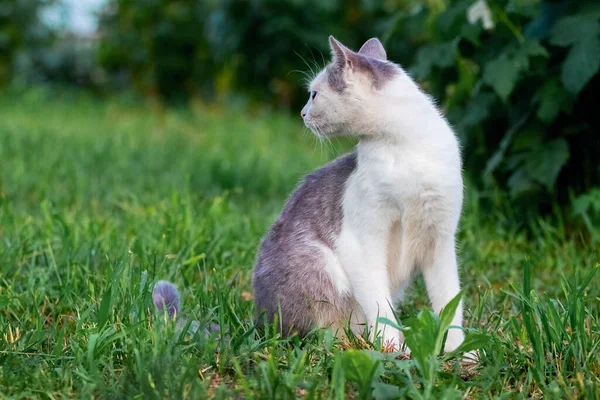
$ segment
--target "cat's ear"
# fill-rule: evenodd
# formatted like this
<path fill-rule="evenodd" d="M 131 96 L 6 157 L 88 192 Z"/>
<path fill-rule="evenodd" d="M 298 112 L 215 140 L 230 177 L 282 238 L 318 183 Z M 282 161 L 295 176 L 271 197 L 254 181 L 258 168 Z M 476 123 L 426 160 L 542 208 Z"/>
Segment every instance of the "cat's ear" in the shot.
<path fill-rule="evenodd" d="M 332 54 L 333 58 L 333 64 L 336 65 L 339 69 L 343 69 L 347 66 L 352 66 L 353 60 L 356 56 L 356 54 L 332 36 L 329 36 L 329 41 Z"/>
<path fill-rule="evenodd" d="M 396 67 L 391 63 L 386 62 L 386 54 L 380 42 L 376 39 L 371 39 L 364 44 L 359 53 L 355 53 L 337 40 L 331 35 L 329 39 L 333 59 L 331 64 L 327 68 L 328 83 L 336 91 L 341 92 L 346 88 L 348 79 L 355 74 L 371 77 L 374 86 L 378 88 L 395 76 L 398 71 Z"/>
<path fill-rule="evenodd" d="M 387 57 L 386 52 L 381 42 L 376 38 L 372 38 L 367 40 L 359 50 L 358 54 L 368 57 L 384 61 L 386 61 Z"/>

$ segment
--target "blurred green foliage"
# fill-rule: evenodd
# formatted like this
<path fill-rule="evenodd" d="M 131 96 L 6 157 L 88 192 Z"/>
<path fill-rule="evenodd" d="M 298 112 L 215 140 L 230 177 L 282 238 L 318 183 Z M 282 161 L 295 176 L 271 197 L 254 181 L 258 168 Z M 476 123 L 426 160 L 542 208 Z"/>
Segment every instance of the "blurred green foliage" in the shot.
<path fill-rule="evenodd" d="M 407 9 L 413 1 L 404 0 L 372 1 L 312 0 L 257 0 L 250 1 L 228 0 L 217 1 L 161 0 L 147 0 L 135 2 L 127 0 L 110 0 L 101 15 L 102 42 L 100 48 L 100 60 L 108 70 L 128 77 L 130 82 L 142 93 L 153 95 L 172 101 L 181 97 L 201 94 L 206 97 L 222 97 L 234 92 L 245 92 L 253 98 L 286 106 L 297 106 L 305 92 L 300 84 L 306 70 L 322 68 L 328 52 L 327 35 L 334 34 L 350 43 L 358 44 L 360 40 L 383 30 L 396 19 L 394 12 Z"/>
<path fill-rule="evenodd" d="M 453 1 L 453 6 L 437 11 L 430 8 L 420 16 L 420 23 L 427 27 L 409 69 L 441 103 L 461 137 L 467 170 L 477 171 L 475 177 L 484 187 L 506 189 L 514 198 L 529 194 L 527 205 L 549 205 L 556 197 L 563 202 L 568 200 L 568 188 L 582 194 L 600 182 L 600 172 L 597 156 L 600 146 L 597 134 L 600 127 L 600 121 L 594 112 L 595 94 L 600 88 L 600 4 L 589 2 L 517 0 L 487 2 L 494 26 L 489 29 L 467 22 L 473 1 Z M 480 22 L 486 18 L 480 13 Z"/>
<path fill-rule="evenodd" d="M 226 0 L 108 0 L 99 14 L 100 21 L 97 60 L 102 68 L 102 83 L 111 83 L 113 88 L 129 89 L 168 104 L 193 98 L 225 102 L 241 98 L 285 108 L 299 109 L 306 97 L 304 82 L 326 64 L 328 57 L 327 35 L 332 34 L 356 50 L 368 37 L 377 36 L 384 42 L 390 59 L 402 65 L 437 100 L 460 136 L 467 171 L 482 190 L 482 195 L 498 206 L 507 199 L 504 193 L 522 200 L 518 203 L 535 210 L 548 210 L 557 202 L 578 201 L 577 215 L 585 215 L 600 206 L 594 202 L 593 188 L 600 184 L 600 163 L 596 162 L 600 147 L 600 118 L 596 110 L 596 94 L 600 89 L 600 2 L 557 0 Z M 26 0 L 18 4 L 42 4 L 46 1 Z"/>
<path fill-rule="evenodd" d="M 6 85 L 17 72 L 17 66 L 28 67 L 38 63 L 42 52 L 52 44 L 54 36 L 54 31 L 44 24 L 40 23 L 40 15 L 43 8 L 55 4 L 56 0 L 0 0 L 0 86 Z"/>
<path fill-rule="evenodd" d="M 493 194 L 507 191 L 514 197 L 528 196 L 528 205 L 547 207 L 555 200 L 568 201 L 568 188 L 581 195 L 600 182 L 600 173 L 597 160 L 600 144 L 597 134 L 600 124 L 595 109 L 595 94 L 600 88 L 600 6 L 591 2 L 520 0 L 477 1 L 473 0 L 306 1 L 294 0 L 217 1 L 151 0 L 140 2 L 112 0 L 102 16 L 103 37 L 100 54 L 102 63 L 111 71 L 125 73 L 138 90 L 169 100 L 184 95 L 222 96 L 246 91 L 252 98 L 296 108 L 306 99 L 298 70 L 314 72 L 322 67 L 328 57 L 327 36 L 332 33 L 354 49 L 370 36 L 379 36 L 384 42 L 391 59 L 400 63 L 438 100 L 461 137 L 467 169 L 496 202 L 505 198 Z"/>

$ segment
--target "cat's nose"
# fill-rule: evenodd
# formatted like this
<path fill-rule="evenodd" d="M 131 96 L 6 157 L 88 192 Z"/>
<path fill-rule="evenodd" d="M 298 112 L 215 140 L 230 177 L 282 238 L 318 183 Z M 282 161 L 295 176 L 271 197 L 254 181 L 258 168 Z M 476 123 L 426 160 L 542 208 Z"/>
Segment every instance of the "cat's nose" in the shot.
<path fill-rule="evenodd" d="M 305 111 L 301 111 L 301 116 L 303 119 L 306 115 L 306 112 Z"/>

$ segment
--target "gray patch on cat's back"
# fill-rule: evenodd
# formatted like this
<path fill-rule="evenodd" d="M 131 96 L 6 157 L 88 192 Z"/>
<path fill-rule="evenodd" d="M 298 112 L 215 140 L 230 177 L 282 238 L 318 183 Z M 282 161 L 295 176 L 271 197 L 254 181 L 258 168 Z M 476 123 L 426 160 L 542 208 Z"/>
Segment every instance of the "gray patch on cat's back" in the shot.
<path fill-rule="evenodd" d="M 301 334 L 307 333 L 318 323 L 335 323 L 334 319 L 347 313 L 351 306 L 352 300 L 339 294 L 326 269 L 324 256 L 317 246 L 323 246 L 332 249 L 341 230 L 342 218 L 342 200 L 348 178 L 356 168 L 357 158 L 355 153 L 350 153 L 306 176 L 288 200 L 282 213 L 262 241 L 253 275 L 256 305 L 259 312 L 264 312 L 270 321 L 281 311 L 281 325 L 285 334 L 295 331 Z"/>

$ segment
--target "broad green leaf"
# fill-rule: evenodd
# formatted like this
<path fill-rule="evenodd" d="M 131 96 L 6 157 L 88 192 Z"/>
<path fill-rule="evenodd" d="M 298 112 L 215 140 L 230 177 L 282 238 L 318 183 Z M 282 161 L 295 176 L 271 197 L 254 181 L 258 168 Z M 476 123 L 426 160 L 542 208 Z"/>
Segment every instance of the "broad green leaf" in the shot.
<path fill-rule="evenodd" d="M 534 188 L 534 184 L 533 180 L 529 177 L 527 173 L 523 168 L 518 168 L 509 178 L 507 183 L 512 196 L 517 196 L 522 193 L 530 190 Z"/>
<path fill-rule="evenodd" d="M 403 328 L 398 323 L 387 318 L 381 317 L 380 316 L 377 320 L 378 323 L 385 325 L 387 325 L 396 329 L 400 330 Z"/>
<path fill-rule="evenodd" d="M 600 33 L 600 22 L 593 17 L 580 15 L 563 18 L 557 23 L 552 30 L 550 40 L 551 44 L 558 46 L 570 46 L 580 42 L 588 38 L 597 37 Z"/>
<path fill-rule="evenodd" d="M 345 380 L 344 368 L 342 358 L 345 353 L 337 353 L 335 359 L 331 375 L 331 387 L 330 398 L 333 398 L 337 400 L 341 400 L 345 398 L 344 388 Z"/>
<path fill-rule="evenodd" d="M 423 375 L 428 376 L 431 372 L 428 360 L 433 357 L 437 357 L 436 346 L 436 342 L 439 330 L 439 317 L 430 310 L 422 310 L 416 317 L 410 318 L 403 322 L 409 328 L 404 330 L 405 342 L 407 346 L 411 349 L 411 355 L 413 359 Z"/>
<path fill-rule="evenodd" d="M 462 112 L 457 113 L 456 117 L 451 119 L 458 131 L 465 135 L 460 139 L 464 141 L 469 139 L 466 133 L 470 127 L 477 125 L 489 117 L 491 108 L 497 100 L 497 96 L 490 92 L 481 92 L 472 98 L 467 104 L 465 108 Z"/>
<path fill-rule="evenodd" d="M 462 27 L 467 26 L 476 26 L 471 24 L 467 24 L 466 15 L 469 5 L 469 1 L 459 1 L 451 7 L 447 7 L 437 18 L 437 24 L 441 32 L 443 32 L 445 37 L 454 37 L 458 35 Z"/>
<path fill-rule="evenodd" d="M 553 122 L 561 111 L 569 106 L 571 104 L 571 98 L 565 91 L 563 87 L 557 79 L 553 79 L 548 81 L 540 88 L 536 94 L 536 99 L 539 103 L 536 115 L 542 122 L 549 123 Z"/>
<path fill-rule="evenodd" d="M 543 46 L 541 44 L 538 40 L 529 39 L 522 43 L 522 44 L 518 50 L 519 53 L 525 54 L 529 56 L 539 56 L 548 57 L 549 55 L 547 49 Z"/>
<path fill-rule="evenodd" d="M 512 92 L 516 84 L 519 77 L 519 69 L 518 64 L 504 56 L 502 56 L 490 62 L 485 66 L 483 78 L 484 82 L 491 86 L 503 101 L 506 101 Z"/>
<path fill-rule="evenodd" d="M 573 209 L 572 211 L 573 215 L 578 216 L 582 219 L 588 230 L 595 240 L 600 240 L 600 233 L 594 220 L 592 215 L 600 216 L 600 189 L 595 188 L 583 195 L 576 197 L 571 200 Z"/>
<path fill-rule="evenodd" d="M 488 334 L 482 333 L 470 333 L 466 335 L 466 336 L 463 342 L 455 351 L 455 353 L 466 353 L 472 351 L 481 349 L 485 345 L 490 342 L 491 338 Z"/>
<path fill-rule="evenodd" d="M 515 51 L 512 58 L 516 64 L 518 69 L 522 71 L 528 69 L 530 64 L 530 58 L 537 57 L 541 57 L 548 58 L 549 54 L 545 47 L 544 47 L 536 40 L 527 40 L 521 44 Z"/>
<path fill-rule="evenodd" d="M 460 36 L 470 42 L 474 45 L 479 46 L 480 44 L 480 38 L 482 31 L 483 33 L 483 28 L 478 23 L 477 25 L 473 24 L 464 24 L 461 28 Z"/>
<path fill-rule="evenodd" d="M 544 136 L 544 132 L 541 131 L 539 125 L 535 124 L 530 124 L 524 127 L 519 130 L 518 135 L 516 135 L 510 147 L 511 154 L 507 161 L 506 165 L 509 170 L 513 170 L 527 160 L 527 156 L 526 152 L 530 151 L 531 149 L 542 145 L 545 140 Z"/>
<path fill-rule="evenodd" d="M 490 158 L 487 163 L 483 175 L 484 179 L 488 180 L 493 172 L 500 164 L 503 160 L 506 152 L 512 141 L 515 135 L 521 128 L 528 119 L 529 114 L 527 113 L 520 118 L 505 134 L 500 142 L 498 148 Z"/>
<path fill-rule="evenodd" d="M 369 355 L 359 350 L 350 349 L 345 352 L 342 357 L 342 362 L 345 378 L 351 381 L 364 385 L 370 382 L 379 363 L 378 361 L 374 361 Z"/>
<path fill-rule="evenodd" d="M 462 298 L 462 292 L 459 292 L 442 310 L 440 314 L 440 331 L 445 332 L 450 325 Z"/>
<path fill-rule="evenodd" d="M 435 349 L 436 354 L 442 351 L 442 346 L 445 334 L 451 324 L 462 297 L 463 292 L 459 292 L 442 310 L 440 313 L 440 322 L 437 334 Z"/>
<path fill-rule="evenodd" d="M 576 94 L 580 92 L 597 72 L 600 68 L 600 38 L 596 35 L 587 37 L 583 39 L 572 47 L 562 67 L 562 72 L 561 76 L 564 85 L 571 93 Z"/>
<path fill-rule="evenodd" d="M 391 399 L 395 399 L 400 398 L 401 394 L 400 390 L 397 386 L 380 382 L 375 382 L 372 384 L 373 388 L 372 395 L 374 399 L 378 400 Z"/>
<path fill-rule="evenodd" d="M 600 188 L 595 188 L 586 193 L 579 196 L 572 200 L 573 215 L 579 215 L 587 213 L 589 211 L 593 211 L 600 214 Z"/>
<path fill-rule="evenodd" d="M 416 62 L 411 69 L 412 73 L 418 78 L 423 78 L 429 75 L 433 67 L 447 68 L 453 65 L 456 53 L 456 46 L 454 42 L 448 42 L 444 43 L 439 43 L 431 44 L 421 47 L 417 53 L 416 58 Z"/>
<path fill-rule="evenodd" d="M 561 138 L 546 143 L 542 146 L 537 148 L 529 154 L 524 167 L 529 177 L 545 186 L 550 190 L 553 186 L 555 181 L 560 171 L 569 158 L 569 149 L 568 144 L 565 140 Z"/>
<path fill-rule="evenodd" d="M 459 56 L 456 59 L 456 66 L 458 77 L 455 85 L 449 85 L 447 88 L 447 94 L 451 87 L 452 95 L 447 97 L 444 107 L 445 109 L 452 108 L 456 110 L 458 108 L 462 108 L 463 104 L 472 98 L 473 89 L 478 79 L 478 74 L 479 66 L 471 60 Z"/>
<path fill-rule="evenodd" d="M 536 16 L 539 12 L 539 5 L 542 0 L 509 0 L 505 10 L 510 13 L 519 14 L 526 17 L 532 18 Z"/>

